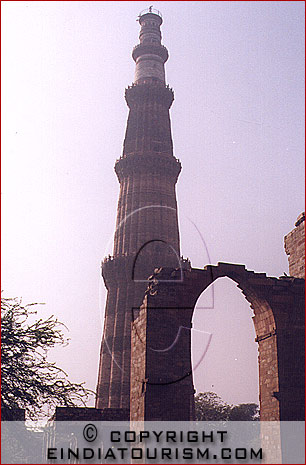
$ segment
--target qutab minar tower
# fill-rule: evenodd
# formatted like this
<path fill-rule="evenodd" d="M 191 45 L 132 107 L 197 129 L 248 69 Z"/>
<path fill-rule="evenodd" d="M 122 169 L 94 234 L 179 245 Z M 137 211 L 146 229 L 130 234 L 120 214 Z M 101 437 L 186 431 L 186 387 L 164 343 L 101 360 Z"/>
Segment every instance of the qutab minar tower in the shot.
<path fill-rule="evenodd" d="M 101 348 L 96 403 L 96 408 L 129 408 L 130 402 L 131 328 L 131 323 L 138 313 L 147 285 L 146 280 L 157 267 L 178 267 L 185 263 L 180 258 L 179 235 L 175 186 L 181 169 L 180 161 L 174 157 L 169 110 L 174 99 L 173 91 L 166 85 L 164 65 L 168 58 L 168 51 L 161 43 L 161 30 L 162 18 L 159 12 L 151 8 L 139 14 L 140 34 L 140 43 L 133 48 L 132 56 L 136 64 L 134 83 L 125 90 L 125 98 L 129 109 L 129 113 L 122 155 L 115 165 L 115 169 L 120 185 L 116 229 L 114 240 L 113 256 L 105 259 L 102 265 L 102 274 L 108 291 L 105 312 L 104 328 Z"/>

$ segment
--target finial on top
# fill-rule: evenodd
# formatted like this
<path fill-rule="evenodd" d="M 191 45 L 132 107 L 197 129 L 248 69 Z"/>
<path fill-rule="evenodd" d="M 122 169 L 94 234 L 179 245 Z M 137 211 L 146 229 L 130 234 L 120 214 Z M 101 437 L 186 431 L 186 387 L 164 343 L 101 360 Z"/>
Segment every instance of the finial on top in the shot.
<path fill-rule="evenodd" d="M 147 8 L 141 11 L 138 16 L 138 19 L 142 16 L 149 13 L 154 14 L 162 18 L 162 15 L 160 11 L 152 7 L 154 6 L 152 5 Z"/>

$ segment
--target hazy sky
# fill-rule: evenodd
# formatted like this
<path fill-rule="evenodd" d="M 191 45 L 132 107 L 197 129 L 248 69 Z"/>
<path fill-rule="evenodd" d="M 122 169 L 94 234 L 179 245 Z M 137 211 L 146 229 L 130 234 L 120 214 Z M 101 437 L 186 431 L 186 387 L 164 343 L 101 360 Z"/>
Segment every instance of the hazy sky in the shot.
<path fill-rule="evenodd" d="M 149 6 L 146 2 L 2 1 L 2 118 L 2 206 L 2 288 L 6 297 L 21 296 L 24 302 L 46 302 L 38 314 L 43 317 L 54 314 L 69 327 L 70 346 L 53 351 L 53 357 L 67 372 L 72 381 L 86 381 L 89 388 L 95 390 L 106 292 L 100 274 L 100 260 L 111 251 L 119 187 L 113 168 L 115 161 L 121 154 L 128 110 L 124 98 L 124 88 L 133 81 L 134 69 L 131 50 L 138 42 L 139 26 L 136 19 L 141 10 Z M 177 186 L 182 252 L 197 267 L 222 261 L 245 264 L 248 269 L 274 276 L 288 272 L 287 258 L 283 249 L 283 236 L 293 228 L 297 216 L 304 208 L 304 2 L 183 2 L 168 1 L 153 3 L 164 14 L 163 41 L 171 54 L 166 66 L 167 81 L 176 93 L 171 113 L 175 156 L 181 160 L 183 168 Z M 214 309 L 199 308 L 193 321 L 195 329 L 213 334 L 207 357 L 194 374 L 197 391 L 214 391 L 227 401 L 235 403 L 257 401 L 257 351 L 250 307 L 235 284 L 226 278 L 215 282 Z M 194 359 L 198 357 L 208 341 L 197 331 L 194 337 Z M 211 289 L 199 299 L 199 307 L 211 302 Z M 197 229 L 206 241 L 208 257 Z"/>

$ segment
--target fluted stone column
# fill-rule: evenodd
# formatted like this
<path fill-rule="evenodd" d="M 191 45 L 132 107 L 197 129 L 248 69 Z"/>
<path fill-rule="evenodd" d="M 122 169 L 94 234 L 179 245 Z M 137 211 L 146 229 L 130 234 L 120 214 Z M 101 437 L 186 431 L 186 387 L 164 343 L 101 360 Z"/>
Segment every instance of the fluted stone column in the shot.
<path fill-rule="evenodd" d="M 115 169 L 120 185 L 113 255 L 102 263 L 102 274 L 108 291 L 105 312 L 104 328 L 101 347 L 96 408 L 128 408 L 130 400 L 131 323 L 138 314 L 138 309 L 142 302 L 146 286 L 145 281 L 155 268 L 167 266 L 178 267 L 180 259 L 179 235 L 175 186 L 181 169 L 181 164 L 173 155 L 173 149 L 169 111 L 174 98 L 173 92 L 165 82 L 164 64 L 168 58 L 168 51 L 161 43 L 161 16 L 150 11 L 139 17 L 140 31 L 140 43 L 134 48 L 132 56 L 136 64 L 134 83 L 126 89 L 125 96 L 129 112 L 122 156 L 116 161 Z"/>

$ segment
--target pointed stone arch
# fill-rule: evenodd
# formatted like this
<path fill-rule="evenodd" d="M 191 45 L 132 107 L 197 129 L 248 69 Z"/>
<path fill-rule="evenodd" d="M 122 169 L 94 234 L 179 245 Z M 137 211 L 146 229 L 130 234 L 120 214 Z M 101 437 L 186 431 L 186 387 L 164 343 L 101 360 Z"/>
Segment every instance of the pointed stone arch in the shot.
<path fill-rule="evenodd" d="M 247 270 L 244 265 L 240 265 L 220 262 L 217 266 L 209 265 L 202 269 L 190 269 L 183 272 L 184 279 L 181 281 L 181 270 L 168 268 L 161 269 L 151 278 L 139 316 L 132 325 L 131 420 L 190 420 L 193 415 L 193 400 L 194 390 L 192 376 L 191 353 L 191 322 L 196 303 L 200 295 L 218 278 L 227 277 L 235 281 L 255 313 L 253 318 L 258 346 L 259 382 L 261 420 L 303 420 L 304 414 L 304 280 L 290 277 L 267 277 L 265 273 L 257 273 Z M 180 333 L 176 345 L 171 344 Z M 169 351 L 159 350 L 171 346 Z"/>

